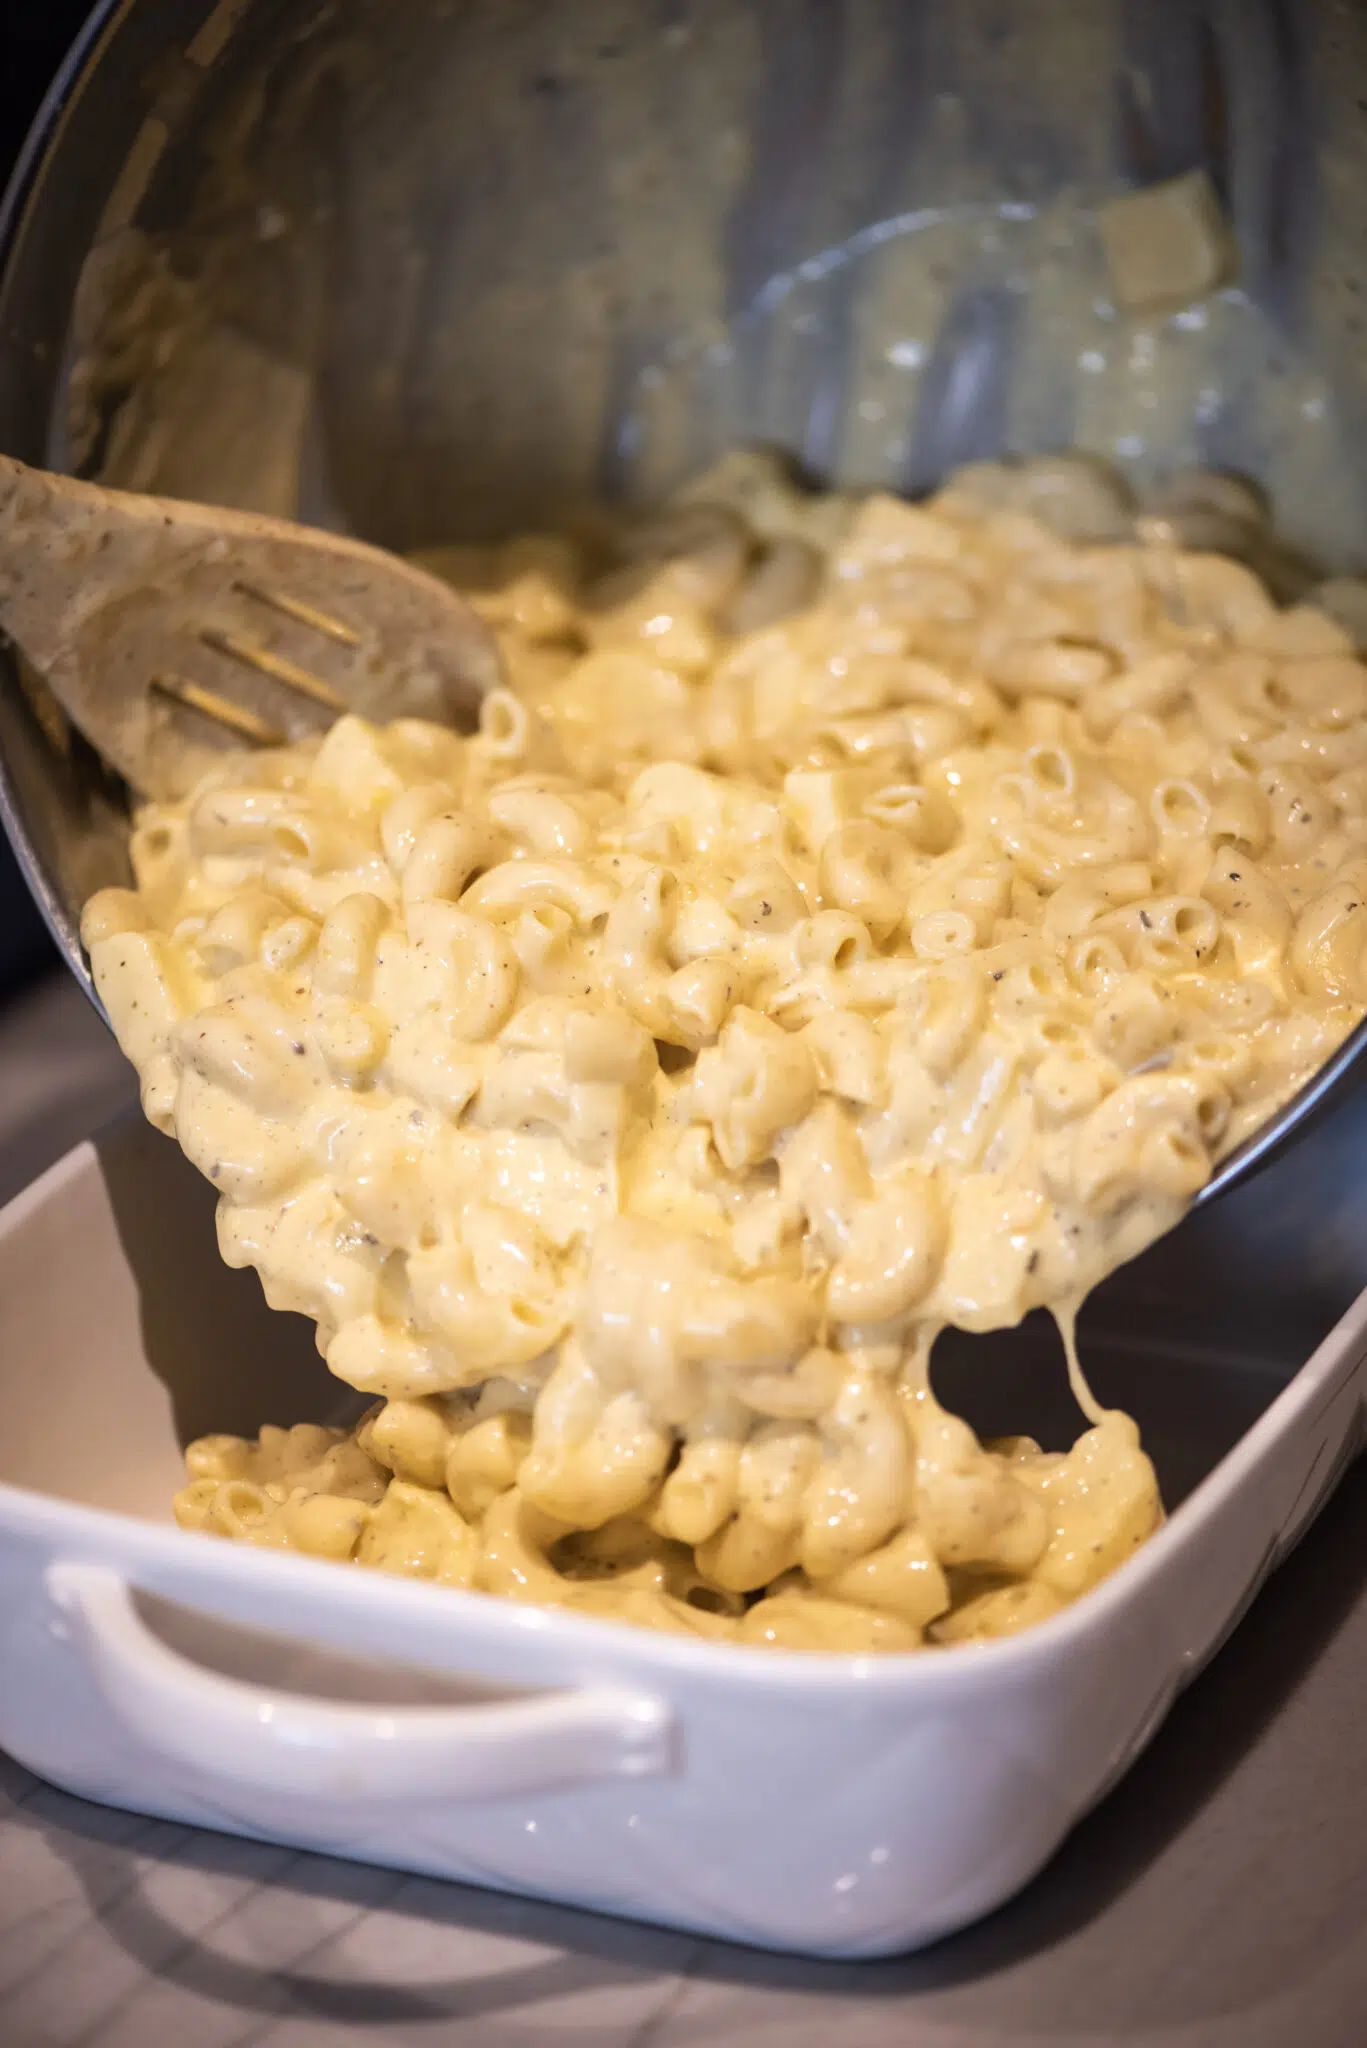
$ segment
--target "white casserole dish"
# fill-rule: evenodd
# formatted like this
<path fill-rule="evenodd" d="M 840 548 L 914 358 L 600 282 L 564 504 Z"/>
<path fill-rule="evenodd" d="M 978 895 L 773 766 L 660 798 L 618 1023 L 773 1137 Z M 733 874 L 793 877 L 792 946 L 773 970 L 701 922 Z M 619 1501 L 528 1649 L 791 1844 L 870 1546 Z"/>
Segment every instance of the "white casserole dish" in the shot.
<path fill-rule="evenodd" d="M 1098 1591 L 1041 1629 L 992 1648 L 877 1660 L 790 1655 L 710 1646 L 185 1535 L 168 1522 L 181 1441 L 202 1429 L 337 1418 L 339 1398 L 298 1319 L 266 1312 L 253 1279 L 217 1264 L 208 1190 L 162 1138 L 127 1123 L 73 1152 L 0 1214 L 0 1349 L 6 1377 L 0 1459 L 0 1743 L 32 1770 L 76 1794 L 147 1813 L 815 1955 L 873 1957 L 924 1943 L 983 1914 L 1020 1887 L 1127 1766 L 1321 1504 L 1359 1440 L 1367 1346 L 1367 1297 L 1351 1307 L 1298 1372 L 1292 1348 L 1339 1304 L 1323 1273 L 1294 1316 L 1258 1307 L 1260 1286 L 1285 1310 L 1284 1275 L 1259 1263 L 1247 1195 L 1220 1207 L 1251 1253 L 1248 1271 L 1224 1279 L 1249 1312 L 1243 1351 L 1171 1346 L 1177 1299 L 1214 1255 L 1204 1217 L 1132 1271 L 1135 1283 L 1090 1353 L 1103 1396 L 1133 1400 L 1172 1492 L 1215 1463 L 1148 1548 Z M 1315 1187 L 1334 1186 L 1346 1128 L 1338 1120 L 1296 1154 Z M 978 1356 L 988 1386 L 1003 1356 L 1044 1380 L 1028 1333 Z M 1123 1379 L 1167 1391 L 1150 1418 Z"/>

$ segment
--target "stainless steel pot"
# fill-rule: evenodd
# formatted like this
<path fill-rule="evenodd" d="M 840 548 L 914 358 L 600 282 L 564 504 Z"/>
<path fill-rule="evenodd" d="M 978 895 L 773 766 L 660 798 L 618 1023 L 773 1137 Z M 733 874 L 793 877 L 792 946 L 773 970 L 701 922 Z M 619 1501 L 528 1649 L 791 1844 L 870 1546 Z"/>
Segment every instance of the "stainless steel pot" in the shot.
<path fill-rule="evenodd" d="M 818 475 L 914 490 L 976 456 L 1083 445 L 1122 463 L 1142 483 L 1186 462 L 1241 469 L 1263 482 L 1292 547 L 1333 570 L 1367 558 L 1367 260 L 1367 9 L 1333 0 L 222 0 L 105 0 L 53 89 L 0 218 L 0 447 L 127 485 L 298 514 L 399 548 L 527 526 L 586 496 L 647 499 L 735 440 L 776 441 Z M 83 896 L 123 872 L 125 800 L 79 739 L 0 661 L 0 806 L 47 918 L 68 947 Z M 1209 178 L 1239 254 L 1230 288 L 1176 312 L 1123 315 L 1113 307 L 1097 213 L 1117 192 L 1199 169 Z"/>
<path fill-rule="evenodd" d="M 333 521 L 399 547 L 522 525 L 587 492 L 648 497 L 730 441 L 781 442 L 817 473 L 917 488 L 952 463 L 991 452 L 1090 444 L 1145 477 L 1189 460 L 1246 469 L 1266 483 L 1290 538 L 1329 566 L 1359 561 L 1367 544 L 1367 469 L 1355 460 L 1367 411 L 1362 195 L 1367 188 L 1367 10 L 1327 0 L 540 0 L 109 0 L 97 9 L 39 119 L 0 225 L 0 447 L 105 478 Z M 9 828 L 53 925 L 68 933 L 85 890 L 121 868 L 122 802 L 77 744 L 54 748 L 6 669 L 0 676 L 0 743 Z M 1209 173 L 1239 244 L 1238 289 L 1173 319 L 1125 322 L 1110 309 L 1095 211 L 1114 192 L 1199 167 Z"/>

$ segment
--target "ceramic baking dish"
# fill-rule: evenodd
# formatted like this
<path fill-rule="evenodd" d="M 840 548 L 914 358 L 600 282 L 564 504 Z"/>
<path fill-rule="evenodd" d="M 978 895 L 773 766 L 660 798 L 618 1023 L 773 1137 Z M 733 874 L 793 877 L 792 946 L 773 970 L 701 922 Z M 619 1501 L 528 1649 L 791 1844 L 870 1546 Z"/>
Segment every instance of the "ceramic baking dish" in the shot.
<path fill-rule="evenodd" d="M 1364 1138 L 1357 1112 L 1323 1128 L 1259 1184 L 1199 1217 L 1102 1292 L 1085 1327 L 1097 1387 L 1139 1414 L 1176 1512 L 1143 1553 L 1090 1598 L 1033 1634 L 991 1648 L 879 1660 L 774 1654 L 693 1643 L 182 1534 L 167 1519 L 183 1439 L 206 1428 L 338 1417 L 347 1395 L 321 1368 L 303 1322 L 264 1310 L 253 1277 L 220 1268 L 209 1193 L 162 1138 L 128 1123 L 77 1149 L 0 1215 L 0 1350 L 5 1376 L 0 1483 L 0 1743 L 37 1773 L 80 1795 L 143 1812 L 788 1949 L 855 1958 L 925 1943 L 987 1911 L 1022 1885 L 1134 1757 L 1319 1506 L 1360 1439 L 1367 1299 L 1356 1301 L 1367 1250 L 1351 1163 Z M 1030 1324 L 1019 1334 L 949 1347 L 941 1384 L 984 1427 L 1025 1426 L 1060 1441 L 1072 1426 L 1054 1345 Z"/>

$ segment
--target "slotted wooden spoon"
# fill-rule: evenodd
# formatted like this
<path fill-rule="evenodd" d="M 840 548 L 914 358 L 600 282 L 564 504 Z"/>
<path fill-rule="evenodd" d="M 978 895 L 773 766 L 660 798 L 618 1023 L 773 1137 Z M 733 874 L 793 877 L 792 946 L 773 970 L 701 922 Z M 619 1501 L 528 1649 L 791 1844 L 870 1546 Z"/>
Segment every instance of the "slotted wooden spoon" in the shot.
<path fill-rule="evenodd" d="M 501 676 L 495 641 L 468 605 L 447 586 L 378 548 L 265 516 L 119 492 L 32 468 L 0 454 L 0 626 L 77 727 L 139 794 L 162 799 L 182 794 L 227 745 L 280 744 L 353 709 L 376 719 L 412 715 L 469 728 L 481 697 Z"/>

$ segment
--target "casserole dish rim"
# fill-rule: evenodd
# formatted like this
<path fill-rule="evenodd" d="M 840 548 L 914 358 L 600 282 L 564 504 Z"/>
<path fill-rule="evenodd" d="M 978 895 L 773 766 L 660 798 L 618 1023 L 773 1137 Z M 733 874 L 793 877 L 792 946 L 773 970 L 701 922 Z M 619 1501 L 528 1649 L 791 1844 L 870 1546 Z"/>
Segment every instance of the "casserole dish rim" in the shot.
<path fill-rule="evenodd" d="M 1080 1648 L 1118 1612 L 1153 1592 L 1182 1551 L 1201 1536 L 1335 1378 L 1346 1345 L 1367 1348 L 1367 1295 L 1365 1288 L 1251 1424 L 1137 1550 L 1097 1585 L 1051 1617 L 1010 1636 L 979 1643 L 871 1653 L 794 1650 L 715 1642 L 468 1589 L 438 1586 L 352 1566 L 349 1581 L 362 1608 L 379 1619 L 386 1604 L 399 1601 L 415 1621 L 426 1616 L 438 1636 L 445 1616 L 462 1640 L 476 1634 L 495 1647 L 500 1631 L 525 1642 L 553 1632 L 568 1651 L 610 1657 L 614 1648 L 644 1656 L 661 1671 L 754 1683 L 768 1692 L 833 1691 L 883 1694 L 909 1684 L 923 1688 L 926 1701 L 954 1698 L 990 1679 L 1028 1681 L 1042 1667 Z M 79 1532 L 97 1542 L 102 1531 L 139 1532 L 136 1547 L 148 1546 L 147 1562 L 188 1566 L 193 1558 L 210 1581 L 276 1582 L 327 1600 L 329 1608 L 349 1599 L 337 1563 L 210 1539 L 128 1510 L 100 1507 L 0 1479 L 0 1524 L 62 1546 Z M 96 1142 L 87 1138 L 0 1209 L 0 1247 L 67 1184 L 100 1167 Z M 1296 1525 L 1290 1540 L 1279 1538 L 1273 1554 L 1279 1563 L 1302 1530 Z M 111 1130 L 139 1122 L 132 1113 L 114 1120 Z"/>

